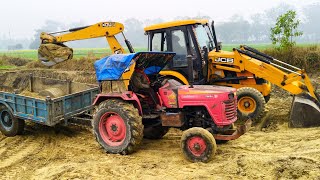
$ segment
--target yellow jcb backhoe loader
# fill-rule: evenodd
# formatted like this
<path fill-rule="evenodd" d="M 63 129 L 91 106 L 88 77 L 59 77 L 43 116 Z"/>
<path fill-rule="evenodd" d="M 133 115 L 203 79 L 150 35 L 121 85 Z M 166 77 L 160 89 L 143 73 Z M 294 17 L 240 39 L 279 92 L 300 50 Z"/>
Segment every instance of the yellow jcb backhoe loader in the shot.
<path fill-rule="evenodd" d="M 101 22 L 96 24 L 88 26 L 82 27 L 74 28 L 64 31 L 49 33 L 42 32 L 40 36 L 41 44 L 38 50 L 38 58 L 44 65 L 48 66 L 52 66 L 58 63 L 68 60 L 72 59 L 73 55 L 73 49 L 66 46 L 63 43 L 71 41 L 89 39 L 94 38 L 105 37 L 111 49 L 112 53 L 121 54 L 125 53 L 125 51 L 116 38 L 115 35 L 122 33 L 123 36 L 128 49 L 132 54 L 134 51 L 130 43 L 126 38 L 123 32 L 124 28 L 123 24 L 116 22 Z M 55 34 L 60 34 L 56 36 Z"/>
<path fill-rule="evenodd" d="M 238 111 L 240 116 L 251 114 L 255 120 L 261 118 L 264 112 L 265 104 L 270 99 L 271 83 L 276 85 L 295 95 L 293 100 L 290 117 L 290 125 L 293 127 L 303 127 L 320 126 L 320 110 L 319 95 L 316 94 L 308 76 L 304 70 L 285 63 L 248 46 L 243 46 L 236 48 L 231 52 L 221 50 L 221 43 L 218 44 L 213 22 L 210 29 L 208 20 L 182 20 L 152 25 L 144 29 L 148 37 L 148 47 L 149 51 L 171 51 L 177 54 L 168 66 L 160 74 L 177 80 L 185 84 L 212 84 L 226 86 L 230 86 L 238 89 L 237 93 L 238 99 Z"/>

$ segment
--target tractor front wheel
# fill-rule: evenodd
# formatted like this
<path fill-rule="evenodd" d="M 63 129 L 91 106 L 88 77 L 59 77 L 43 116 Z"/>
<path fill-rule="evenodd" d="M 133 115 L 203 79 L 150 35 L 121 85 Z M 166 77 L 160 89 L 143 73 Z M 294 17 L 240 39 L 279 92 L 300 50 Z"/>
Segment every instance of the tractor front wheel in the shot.
<path fill-rule="evenodd" d="M 208 131 L 202 128 L 198 127 L 193 127 L 183 132 L 181 139 L 181 148 L 185 157 L 190 161 L 193 162 L 209 162 L 213 157 L 215 153 L 217 148 L 215 140 L 212 134 Z"/>
<path fill-rule="evenodd" d="M 143 128 L 142 119 L 137 110 L 132 104 L 125 102 L 121 100 L 113 99 L 102 102 L 97 109 L 92 122 L 94 133 L 98 142 L 104 149 L 107 153 L 120 154 L 129 154 L 135 151 L 137 147 L 140 143 L 143 137 Z"/>
<path fill-rule="evenodd" d="M 265 109 L 265 100 L 263 95 L 257 90 L 253 88 L 249 87 L 242 87 L 244 88 L 240 88 L 237 90 L 238 106 L 238 116 L 240 119 L 244 119 L 246 116 L 250 115 L 250 116 L 254 122 L 254 120 L 258 120 L 263 116 Z"/>

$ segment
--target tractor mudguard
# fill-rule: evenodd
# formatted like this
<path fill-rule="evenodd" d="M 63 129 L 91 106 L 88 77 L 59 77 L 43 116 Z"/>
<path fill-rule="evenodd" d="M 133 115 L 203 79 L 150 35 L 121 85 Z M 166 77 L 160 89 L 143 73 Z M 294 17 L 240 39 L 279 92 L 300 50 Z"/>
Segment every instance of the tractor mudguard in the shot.
<path fill-rule="evenodd" d="M 2 101 L 0 101 L 0 106 L 3 106 L 7 107 L 8 110 L 13 114 L 14 114 L 12 107 L 7 104 L 6 102 Z"/>
<path fill-rule="evenodd" d="M 102 94 L 98 94 L 93 103 L 93 106 L 100 104 L 103 101 L 110 99 L 121 99 L 125 101 L 128 101 L 134 105 L 134 107 L 138 109 L 140 115 L 142 115 L 142 108 L 139 99 L 135 93 L 131 91 L 126 91 L 121 93 L 113 92 L 115 93 Z"/>

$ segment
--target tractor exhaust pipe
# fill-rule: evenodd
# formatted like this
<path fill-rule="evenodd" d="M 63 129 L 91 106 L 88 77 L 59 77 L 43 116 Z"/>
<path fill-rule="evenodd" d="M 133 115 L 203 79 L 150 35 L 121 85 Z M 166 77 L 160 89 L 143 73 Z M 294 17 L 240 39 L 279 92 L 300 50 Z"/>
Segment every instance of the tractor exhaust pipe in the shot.
<path fill-rule="evenodd" d="M 192 55 L 187 55 L 188 71 L 188 79 L 190 86 L 190 88 L 193 88 L 194 79 L 193 72 L 193 62 Z"/>

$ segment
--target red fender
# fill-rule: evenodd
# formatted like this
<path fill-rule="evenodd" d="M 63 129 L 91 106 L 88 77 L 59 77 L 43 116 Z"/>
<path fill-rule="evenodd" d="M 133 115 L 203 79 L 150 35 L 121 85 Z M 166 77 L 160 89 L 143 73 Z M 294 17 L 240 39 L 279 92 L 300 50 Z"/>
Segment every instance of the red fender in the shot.
<path fill-rule="evenodd" d="M 128 101 L 134 105 L 138 110 L 140 115 L 142 115 L 142 108 L 139 99 L 135 93 L 131 91 L 127 91 L 120 93 L 115 92 L 106 94 L 98 94 L 95 99 L 93 103 L 94 106 L 99 104 L 103 101 L 110 99 L 121 99 L 125 101 Z"/>

